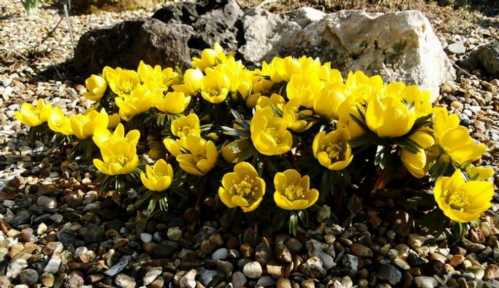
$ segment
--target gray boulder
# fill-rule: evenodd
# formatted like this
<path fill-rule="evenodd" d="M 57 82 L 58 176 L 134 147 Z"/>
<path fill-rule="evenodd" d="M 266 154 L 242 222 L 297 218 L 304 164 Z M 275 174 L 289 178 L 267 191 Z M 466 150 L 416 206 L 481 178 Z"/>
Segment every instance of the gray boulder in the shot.
<path fill-rule="evenodd" d="M 277 55 L 307 55 L 319 58 L 323 61 L 331 61 L 333 66 L 343 71 L 362 70 L 372 74 L 381 74 L 386 81 L 403 81 L 417 84 L 432 91 L 434 100 L 438 97 L 440 84 L 455 77 L 455 72 L 427 18 L 420 11 L 406 11 L 384 14 L 350 10 L 331 13 L 320 18 L 321 13 L 311 13 L 309 7 L 307 13 L 296 13 L 289 15 L 277 15 L 258 10 L 246 13 L 243 18 L 245 43 L 239 50 L 246 60 L 254 62 L 268 60 Z"/>

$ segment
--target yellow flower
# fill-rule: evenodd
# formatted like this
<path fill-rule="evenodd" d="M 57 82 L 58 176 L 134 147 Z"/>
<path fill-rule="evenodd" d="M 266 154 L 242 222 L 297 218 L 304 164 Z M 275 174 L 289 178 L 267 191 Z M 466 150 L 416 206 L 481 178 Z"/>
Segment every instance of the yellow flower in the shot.
<path fill-rule="evenodd" d="M 327 83 L 323 90 L 317 96 L 315 99 L 313 108 L 316 113 L 328 119 L 338 119 L 339 115 L 338 112 L 340 105 L 344 102 L 347 97 L 346 92 L 346 88 L 345 84 L 341 83 Z"/>
<path fill-rule="evenodd" d="M 129 120 L 135 116 L 148 110 L 153 107 L 154 96 L 152 92 L 146 87 L 142 85 L 138 85 L 133 89 L 129 95 L 125 95 L 115 98 L 115 102 L 119 109 L 119 114 L 121 118 L 125 120 Z"/>
<path fill-rule="evenodd" d="M 323 166 L 331 170 L 342 170 L 350 164 L 353 158 L 350 145 L 347 141 L 349 140 L 348 132 L 343 129 L 338 129 L 327 133 L 321 130 L 314 138 L 312 146 L 314 156 L 319 162 Z"/>
<path fill-rule="evenodd" d="M 83 96 L 88 99 L 94 101 L 100 101 L 100 100 L 104 95 L 107 89 L 107 84 L 106 80 L 102 77 L 98 75 L 93 74 L 85 80 L 85 85 L 87 90 L 84 94 Z"/>
<path fill-rule="evenodd" d="M 140 83 L 139 75 L 136 71 L 119 68 L 114 69 L 107 66 L 103 68 L 103 77 L 107 82 L 110 88 L 116 95 L 120 96 L 124 96 L 130 94 Z"/>
<path fill-rule="evenodd" d="M 274 199 L 277 206 L 283 209 L 290 210 L 300 210 L 305 209 L 315 204 L 319 196 L 319 191 L 316 189 L 310 189 L 310 179 L 308 175 L 302 177 L 298 171 L 294 169 L 289 169 L 282 172 L 275 173 L 274 180 L 275 191 L 273 195 Z"/>
<path fill-rule="evenodd" d="M 438 206 L 448 218 L 457 222 L 464 223 L 479 219 L 481 213 L 485 211 L 491 206 L 491 202 L 494 192 L 493 182 L 484 181 L 466 181 L 461 171 L 458 168 L 451 177 L 439 177 L 436 181 L 434 191 L 434 197 Z"/>
<path fill-rule="evenodd" d="M 71 122 L 69 118 L 70 117 L 67 117 L 59 107 L 53 107 L 55 108 L 51 109 L 50 114 L 48 120 L 48 125 L 51 130 L 58 133 L 68 136 L 68 135 L 72 135 L 72 131 Z"/>
<path fill-rule="evenodd" d="M 190 174 L 200 176 L 204 175 L 214 168 L 217 160 L 218 154 L 215 144 L 211 141 L 208 141 L 198 136 L 192 135 L 185 136 L 187 137 L 182 138 L 177 141 L 167 138 L 163 142 L 169 153 L 176 157 L 176 159 L 181 169 Z"/>
<path fill-rule="evenodd" d="M 137 71 L 140 81 L 145 85 L 153 89 L 161 91 L 161 92 L 166 91 L 169 85 L 177 81 L 179 75 L 171 68 L 162 69 L 160 65 L 156 65 L 153 67 L 150 65 L 146 64 L 142 61 L 140 61 Z"/>
<path fill-rule="evenodd" d="M 91 110 L 85 114 L 79 114 L 70 116 L 70 120 L 72 131 L 75 136 L 80 139 L 85 139 L 93 135 L 94 131 L 98 129 L 107 129 L 109 121 L 109 117 L 103 108 L 100 113 L 95 110 Z"/>
<path fill-rule="evenodd" d="M 165 96 L 158 97 L 154 100 L 155 104 L 153 105 L 162 112 L 172 114 L 178 114 L 184 112 L 188 106 L 191 100 L 191 97 L 182 92 L 167 92 Z"/>
<path fill-rule="evenodd" d="M 194 69 L 190 68 L 192 69 L 188 69 L 184 72 L 183 79 L 183 83 L 178 85 L 174 85 L 173 87 L 175 91 L 182 92 L 187 93 L 185 94 L 191 95 L 197 92 L 202 88 L 204 75 L 200 69 Z"/>
<path fill-rule="evenodd" d="M 140 178 L 142 183 L 148 190 L 160 192 L 165 190 L 171 185 L 173 177 L 173 171 L 172 166 L 162 159 L 158 160 L 153 166 L 146 165 L 146 173 L 142 172 L 140 174 Z"/>
<path fill-rule="evenodd" d="M 109 119 L 108 128 L 114 129 L 112 128 L 114 128 L 120 123 L 121 119 L 119 113 L 114 113 L 110 115 L 109 114 Z"/>
<path fill-rule="evenodd" d="M 407 149 L 401 149 L 401 160 L 405 167 L 414 177 L 418 178 L 422 178 L 426 173 L 426 169 L 427 159 L 425 149 L 431 147 L 434 143 L 434 139 L 429 129 L 422 128 L 416 131 L 408 137 L 410 140 L 420 147 L 415 147 L 416 151 L 411 151 Z"/>
<path fill-rule="evenodd" d="M 195 113 L 191 113 L 186 116 L 182 116 L 172 121 L 171 126 L 171 130 L 172 134 L 180 138 L 190 135 L 200 136 L 201 131 L 200 126 L 200 121 L 198 117 Z"/>
<path fill-rule="evenodd" d="M 47 104 L 42 100 L 36 100 L 33 104 L 27 103 L 23 103 L 21 106 L 20 111 L 15 112 L 15 116 L 17 120 L 18 120 L 22 123 L 31 127 L 35 127 L 47 121 L 51 112 L 53 108 L 51 104 Z"/>
<path fill-rule="evenodd" d="M 261 178 L 259 176 L 255 168 L 249 162 L 240 162 L 234 166 L 234 171 L 225 174 L 222 179 L 222 186 L 219 188 L 218 193 L 220 199 L 227 207 L 231 208 L 240 207 L 245 212 L 250 212 L 256 209 L 261 202 L 265 193 L 266 187 L 265 181 Z"/>
<path fill-rule="evenodd" d="M 369 100 L 368 103 L 365 117 L 367 126 L 380 137 L 399 137 L 408 133 L 412 128 L 418 116 L 414 108 L 410 105 L 401 97 L 401 93 L 404 93 L 405 85 L 400 83 L 390 83 L 378 94 Z"/>
<path fill-rule="evenodd" d="M 250 126 L 251 138 L 254 146 L 260 153 L 268 156 L 275 155 L 281 155 L 291 150 L 293 141 L 291 133 L 287 129 L 287 124 L 285 120 L 275 115 L 271 107 L 266 107 L 261 109 L 257 109 L 251 121 Z"/>
<path fill-rule="evenodd" d="M 216 104 L 220 103 L 224 101 L 228 95 L 229 91 L 231 85 L 229 77 L 219 69 L 208 68 L 206 71 L 206 75 L 203 80 L 203 83 L 201 93 L 202 98 L 211 103 Z"/>
<path fill-rule="evenodd" d="M 107 175 L 116 175 L 127 174 L 133 171 L 139 164 L 139 159 L 135 149 L 140 137 L 140 132 L 136 130 L 129 131 L 125 136 L 123 124 L 119 124 L 111 135 L 108 131 L 108 135 L 102 130 L 96 131 L 93 137 L 94 143 L 99 147 L 102 159 L 94 159 L 93 162 L 94 166 L 101 172 Z"/>
<path fill-rule="evenodd" d="M 298 132 L 303 132 L 307 130 L 312 127 L 315 122 L 314 120 L 307 120 L 307 118 L 311 118 L 314 114 L 312 110 L 308 109 L 300 109 L 300 106 L 292 102 L 294 101 L 289 101 L 284 105 L 283 110 L 283 119 L 287 122 L 287 127 L 293 131 Z"/>
<path fill-rule="evenodd" d="M 300 64 L 298 59 L 289 56 L 284 58 L 278 57 L 273 58 L 270 63 L 263 62 L 262 67 L 262 75 L 270 77 L 272 82 L 276 83 L 284 81 L 289 81 L 292 75 L 297 72 L 300 68 Z"/>
<path fill-rule="evenodd" d="M 465 169 L 466 173 L 471 180 L 488 181 L 493 178 L 494 174 L 494 170 L 492 167 L 488 166 L 476 166 L 469 164 L 471 165 L 467 165 Z"/>
<path fill-rule="evenodd" d="M 479 159 L 486 152 L 487 148 L 484 144 L 476 142 L 469 134 L 468 130 L 463 126 L 459 126 L 459 117 L 454 114 L 449 114 L 445 108 L 437 107 L 433 109 L 433 128 L 436 142 L 450 157 L 454 161 L 459 165 L 462 165 Z"/>
<path fill-rule="evenodd" d="M 193 57 L 192 60 L 192 66 L 197 68 L 203 70 L 225 60 L 226 56 L 221 46 L 217 43 L 215 43 L 213 48 L 211 48 L 205 49 L 201 52 L 200 57 Z"/>
<path fill-rule="evenodd" d="M 308 108 L 313 108 L 315 102 L 323 88 L 324 84 L 319 78 L 317 73 L 313 73 L 306 71 L 301 71 L 303 72 L 293 74 L 291 78 L 286 87 L 286 91 L 288 99 L 299 105 L 304 106 Z"/>

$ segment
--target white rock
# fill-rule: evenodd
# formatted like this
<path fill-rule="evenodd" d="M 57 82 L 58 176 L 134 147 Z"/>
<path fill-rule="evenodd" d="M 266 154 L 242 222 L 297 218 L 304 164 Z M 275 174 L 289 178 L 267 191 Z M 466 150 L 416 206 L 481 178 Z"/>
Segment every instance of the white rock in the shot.
<path fill-rule="evenodd" d="M 379 74 L 387 81 L 403 81 L 409 83 L 415 83 L 432 92 L 432 101 L 437 100 L 439 93 L 439 86 L 444 82 L 455 78 L 455 71 L 445 53 L 439 40 L 435 34 L 429 21 L 422 12 L 414 10 L 388 13 L 367 13 L 362 11 L 346 10 L 328 14 L 320 20 L 310 23 L 304 27 L 300 27 L 301 20 L 257 9 L 247 13 L 243 19 L 245 44 L 239 50 L 245 59 L 254 62 L 269 61 L 273 56 L 291 54 L 318 57 L 323 61 L 331 61 L 333 67 L 337 68 L 344 72 L 354 70 L 362 70 L 369 74 Z"/>
<path fill-rule="evenodd" d="M 262 267 L 260 263 L 256 261 L 252 261 L 254 262 L 249 262 L 245 264 L 243 268 L 243 272 L 245 276 L 252 279 L 256 279 L 260 277 L 262 274 Z"/>
<path fill-rule="evenodd" d="M 197 271 L 193 269 L 189 271 L 180 279 L 179 283 L 180 287 L 181 288 L 194 288 L 196 287 L 196 283 L 195 278 L 197 274 Z"/>
<path fill-rule="evenodd" d="M 148 285 L 152 283 L 162 273 L 162 268 L 160 267 L 154 267 L 147 271 L 143 279 L 143 283 L 144 285 Z"/>
<path fill-rule="evenodd" d="M 438 286 L 438 283 L 436 279 L 432 277 L 428 276 L 418 276 L 414 278 L 414 279 L 416 287 L 421 288 L 433 288 Z"/>
<path fill-rule="evenodd" d="M 148 243 L 152 241 L 152 235 L 148 233 L 142 233 L 140 234 L 140 238 L 144 243 Z"/>
<path fill-rule="evenodd" d="M 58 254 L 54 254 L 49 261 L 44 269 L 45 272 L 50 273 L 54 273 L 58 272 L 60 266 L 62 261 L 59 255 Z"/>

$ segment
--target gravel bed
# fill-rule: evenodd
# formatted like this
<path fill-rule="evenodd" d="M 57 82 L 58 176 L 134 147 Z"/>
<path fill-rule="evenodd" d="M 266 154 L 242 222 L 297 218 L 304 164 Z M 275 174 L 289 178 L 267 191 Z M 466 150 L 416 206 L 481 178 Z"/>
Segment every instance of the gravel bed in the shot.
<path fill-rule="evenodd" d="M 70 59 L 79 36 L 88 30 L 151 15 L 152 9 L 117 13 L 108 12 L 64 18 L 56 28 L 61 16 L 56 8 L 44 6 L 35 15 L 27 16 L 18 1 L 0 0 L 0 287 L 172 287 L 226 287 L 230 282 L 233 287 L 275 286 L 280 287 L 499 287 L 499 207 L 497 194 L 491 209 L 460 243 L 451 243 L 445 238 L 414 229 L 410 215 L 389 203 L 364 204 L 351 225 L 338 225 L 328 205 L 320 207 L 310 216 L 317 218 L 322 224 L 299 233 L 297 237 L 287 235 L 266 235 L 254 227 L 241 227 L 242 231 L 228 227 L 223 219 L 192 223 L 187 215 L 153 219 L 145 225 L 101 195 L 87 166 L 66 160 L 65 147 L 44 147 L 38 142 L 31 143 L 23 136 L 27 130 L 12 118 L 21 102 L 43 98 L 69 111 L 77 111 L 90 104 L 80 97 L 82 86 L 71 79 L 64 69 L 49 68 Z M 472 129 L 474 137 L 488 145 L 489 151 L 483 162 L 495 167 L 497 185 L 499 160 L 499 79 L 492 79 L 481 71 L 467 71 L 458 68 L 458 80 L 443 85 L 440 103 L 459 113 L 464 124 Z M 453 61 L 461 59 L 473 48 L 499 37 L 499 20 L 485 16 L 476 11 L 453 10 L 431 6 L 423 7 Z M 465 53 L 460 52 L 460 44 L 464 46 Z"/>

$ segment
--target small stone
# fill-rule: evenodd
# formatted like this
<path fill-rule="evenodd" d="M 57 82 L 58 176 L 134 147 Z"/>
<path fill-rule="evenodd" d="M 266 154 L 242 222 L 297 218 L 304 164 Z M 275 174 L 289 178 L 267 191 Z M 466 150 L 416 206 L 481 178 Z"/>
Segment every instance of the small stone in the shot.
<path fill-rule="evenodd" d="M 259 278 L 256 284 L 256 287 L 264 287 L 273 286 L 275 285 L 275 281 L 272 277 L 268 276 L 264 276 L 260 278 Z"/>
<path fill-rule="evenodd" d="M 160 267 L 153 267 L 147 271 L 143 278 L 143 283 L 144 285 L 148 285 L 155 281 L 162 272 L 162 268 Z"/>
<path fill-rule="evenodd" d="M 215 263 L 217 269 L 227 275 L 229 275 L 232 273 L 234 268 L 232 263 L 228 261 L 222 260 L 216 260 Z"/>
<path fill-rule="evenodd" d="M 289 249 L 282 243 L 277 243 L 275 248 L 276 250 L 276 255 L 278 260 L 284 263 L 291 263 L 292 261 L 292 255 Z"/>
<path fill-rule="evenodd" d="M 35 240 L 35 238 L 33 234 L 33 229 L 31 228 L 24 228 L 23 230 L 22 228 L 20 235 L 19 235 L 21 240 L 24 242 L 34 242 Z"/>
<path fill-rule="evenodd" d="M 195 278 L 197 274 L 197 270 L 193 269 L 189 271 L 180 279 L 179 284 L 180 288 L 194 288 L 196 287 L 196 283 Z"/>
<path fill-rule="evenodd" d="M 402 278 L 402 274 L 397 268 L 390 264 L 381 264 L 377 270 L 376 275 L 378 279 L 386 281 L 392 285 L 396 285 L 400 282 Z"/>
<path fill-rule="evenodd" d="M 29 268 L 22 271 L 21 272 L 19 276 L 20 280 L 20 281 L 22 284 L 33 285 L 37 283 L 39 279 L 39 275 L 37 271 L 33 269 Z"/>
<path fill-rule="evenodd" d="M 407 261 L 411 266 L 412 266 L 416 267 L 421 266 L 429 262 L 428 261 L 428 260 L 416 254 L 416 253 L 411 252 L 408 254 Z"/>
<path fill-rule="evenodd" d="M 215 285 L 210 285 L 210 281 L 211 283 L 212 281 L 218 273 L 217 271 L 213 270 L 204 269 L 200 271 L 200 279 L 202 284 L 206 287 L 214 286 Z"/>
<path fill-rule="evenodd" d="M 302 250 L 303 246 L 302 242 L 295 238 L 290 238 L 286 240 L 285 244 L 288 249 L 292 252 L 294 253 L 298 253 Z"/>
<path fill-rule="evenodd" d="M 77 258 L 83 263 L 89 263 L 94 260 L 96 256 L 94 251 L 88 249 L 87 247 L 82 246 L 77 248 L 76 248 L 74 253 L 76 257 Z"/>
<path fill-rule="evenodd" d="M 42 222 L 42 223 L 39 224 L 37 228 L 37 235 L 41 235 L 45 233 L 46 232 L 48 228 L 46 224 Z"/>
<path fill-rule="evenodd" d="M 255 251 L 255 260 L 259 262 L 263 265 L 265 265 L 272 257 L 272 251 L 270 245 L 267 241 L 263 241 L 256 246 Z"/>
<path fill-rule="evenodd" d="M 315 256 L 308 258 L 301 266 L 302 272 L 308 276 L 312 278 L 318 278 L 323 276 L 327 273 L 323 266 L 322 262 L 319 257 Z"/>
<path fill-rule="evenodd" d="M 275 278 L 278 278 L 282 276 L 283 271 L 283 267 L 279 265 L 273 265 L 267 264 L 266 266 L 266 270 L 269 275 Z"/>
<path fill-rule="evenodd" d="M 216 250 L 215 250 L 212 255 L 211 258 L 214 260 L 225 260 L 228 256 L 229 252 L 227 248 L 220 248 Z"/>
<path fill-rule="evenodd" d="M 344 276 L 341 280 L 342 287 L 347 288 L 351 288 L 353 287 L 353 283 L 352 279 L 348 276 Z"/>
<path fill-rule="evenodd" d="M 311 256 L 315 256 L 319 257 L 325 269 L 328 270 L 335 266 L 336 266 L 336 264 L 333 257 L 322 250 L 324 244 L 314 239 L 311 240 L 307 241 L 306 245 L 307 247 L 308 255 Z"/>
<path fill-rule="evenodd" d="M 399 257 L 397 257 L 393 259 L 393 263 L 400 268 L 404 270 L 409 270 L 411 268 L 409 264 L 403 259 Z"/>
<path fill-rule="evenodd" d="M 241 272 L 239 271 L 232 273 L 232 278 L 231 282 L 234 287 L 235 288 L 244 288 L 247 282 L 246 276 Z"/>
<path fill-rule="evenodd" d="M 134 279 L 134 278 L 122 273 L 120 273 L 115 277 L 115 281 L 114 281 L 116 285 L 122 288 L 134 288 L 136 287 L 136 283 Z"/>
<path fill-rule="evenodd" d="M 364 245 L 358 243 L 354 243 L 351 247 L 352 254 L 353 254 L 360 257 L 372 257 L 373 255 L 373 254 L 372 250 L 368 247 Z"/>
<path fill-rule="evenodd" d="M 344 269 L 348 274 L 353 276 L 353 275 L 357 274 L 358 270 L 359 261 L 357 256 L 350 254 L 346 254 L 342 257 L 341 262 L 341 264 Z"/>
<path fill-rule="evenodd" d="M 245 264 L 243 268 L 243 272 L 245 276 L 251 279 L 255 279 L 259 278 L 262 274 L 263 273 L 261 264 L 257 261 L 253 261 Z"/>
<path fill-rule="evenodd" d="M 454 255 L 450 258 L 449 263 L 450 265 L 454 267 L 456 267 L 460 265 L 465 260 L 465 256 L 461 255 Z"/>
<path fill-rule="evenodd" d="M 462 54 L 466 52 L 466 47 L 465 49 L 464 43 L 463 41 L 459 41 L 449 45 L 448 47 L 447 45 L 447 50 L 451 52 L 451 53 L 458 54 Z"/>
<path fill-rule="evenodd" d="M 438 282 L 435 278 L 428 276 L 418 276 L 414 278 L 414 280 L 416 287 L 421 288 L 433 288 L 438 286 Z"/>
<path fill-rule="evenodd" d="M 420 248 L 422 246 L 426 239 L 425 237 L 420 235 L 414 234 L 410 234 L 408 238 L 408 244 L 414 249 Z"/>
<path fill-rule="evenodd" d="M 285 278 L 280 278 L 277 280 L 276 287 L 279 288 L 292 288 L 291 281 L 289 279 Z"/>
<path fill-rule="evenodd" d="M 56 199 L 42 195 L 43 196 L 38 197 L 37 201 L 37 205 L 41 207 L 47 211 L 52 211 L 56 209 L 57 207 L 57 203 Z"/>
<path fill-rule="evenodd" d="M 65 282 L 65 287 L 70 288 L 79 288 L 83 286 L 84 284 L 84 280 L 82 276 L 79 273 L 75 272 L 71 272 L 69 276 Z"/>
<path fill-rule="evenodd" d="M 498 279 L 499 279 L 499 266 L 495 264 L 489 264 L 486 269 L 485 272 L 484 278 L 489 280 Z"/>
<path fill-rule="evenodd" d="M 241 254 L 244 258 L 249 258 L 251 257 L 253 253 L 253 249 L 249 244 L 245 243 L 243 243 L 242 245 L 241 243 L 239 250 Z"/>
<path fill-rule="evenodd" d="M 147 233 L 141 233 L 140 236 L 141 241 L 145 243 L 147 243 L 151 242 L 153 237 L 152 236 L 151 234 Z"/>
<path fill-rule="evenodd" d="M 429 254 L 430 258 L 430 259 L 441 262 L 442 263 L 446 263 L 447 259 L 446 257 L 438 253 L 432 252 Z"/>
<path fill-rule="evenodd" d="M 49 273 L 43 273 L 41 277 L 41 281 L 43 285 L 43 286 L 48 287 L 52 287 L 54 286 L 55 278 L 53 274 Z"/>
<path fill-rule="evenodd" d="M 62 261 L 61 257 L 57 254 L 53 254 L 46 266 L 45 265 L 44 272 L 53 273 L 57 273 L 62 262 Z"/>
<path fill-rule="evenodd" d="M 301 284 L 301 287 L 306 288 L 315 288 L 315 284 L 313 280 L 311 279 L 306 279 L 308 280 L 304 280 Z"/>
<path fill-rule="evenodd" d="M 28 265 L 27 260 L 23 258 L 17 258 L 15 259 L 8 264 L 6 275 L 7 277 L 12 279 L 17 277 L 22 271 L 24 269 L 29 266 Z"/>

